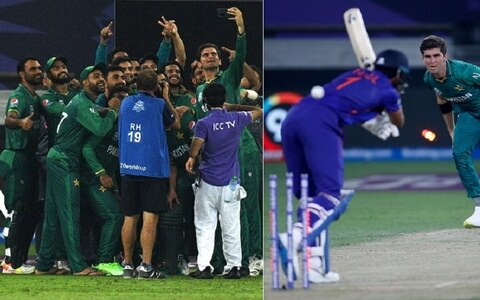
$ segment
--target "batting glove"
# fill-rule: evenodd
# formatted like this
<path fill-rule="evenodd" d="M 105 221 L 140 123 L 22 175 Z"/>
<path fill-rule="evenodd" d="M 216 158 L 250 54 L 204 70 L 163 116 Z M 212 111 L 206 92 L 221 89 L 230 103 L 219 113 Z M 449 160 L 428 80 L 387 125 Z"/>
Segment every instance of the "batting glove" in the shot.
<path fill-rule="evenodd" d="M 371 119 L 362 124 L 362 127 L 384 141 L 391 137 L 399 137 L 399 132 L 398 127 L 391 123 L 388 115 L 384 111 L 382 113 Z"/>

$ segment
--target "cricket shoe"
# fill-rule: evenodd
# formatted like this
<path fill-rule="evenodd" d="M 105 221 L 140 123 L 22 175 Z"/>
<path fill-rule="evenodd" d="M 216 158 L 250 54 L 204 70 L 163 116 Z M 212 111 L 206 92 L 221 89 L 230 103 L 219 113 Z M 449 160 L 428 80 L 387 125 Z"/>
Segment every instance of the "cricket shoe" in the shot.
<path fill-rule="evenodd" d="M 189 265 L 188 261 L 186 260 L 182 254 L 179 254 L 178 257 L 178 269 L 179 273 L 183 275 L 188 276 L 190 272 Z"/>
<path fill-rule="evenodd" d="M 14 273 L 17 274 L 25 275 L 32 274 L 35 272 L 35 266 L 30 265 L 26 264 L 22 264 L 20 267 L 14 270 Z"/>
<path fill-rule="evenodd" d="M 325 251 L 324 247 L 320 246 L 316 246 L 310 248 L 309 270 L 308 275 L 309 281 L 313 283 L 334 283 L 340 281 L 340 275 L 335 272 L 325 271 Z"/>
<path fill-rule="evenodd" d="M 156 270 L 150 265 L 144 264 L 146 263 L 141 263 L 137 269 L 138 274 L 137 278 L 140 279 L 157 279 L 155 278 L 162 279 L 167 278 L 166 274 L 158 270 Z"/>
<path fill-rule="evenodd" d="M 224 273 L 223 278 L 226 279 L 240 279 L 242 277 L 240 273 L 240 268 L 236 267 L 234 267 L 229 270 L 225 270 Z"/>
<path fill-rule="evenodd" d="M 122 262 L 123 268 L 123 278 L 128 279 L 135 278 L 137 275 L 137 273 L 132 264 L 127 264 Z"/>
<path fill-rule="evenodd" d="M 13 274 L 15 273 L 15 269 L 11 266 L 11 263 L 5 263 L 4 261 L 2 269 L 2 274 Z"/>
<path fill-rule="evenodd" d="M 188 275 L 191 277 L 197 279 L 213 279 L 214 277 L 212 270 L 210 266 L 208 266 L 202 271 L 198 270 L 195 272 Z"/>
<path fill-rule="evenodd" d="M 297 253 L 299 249 L 302 237 L 302 223 L 295 223 L 292 230 L 293 250 L 292 264 L 293 266 L 293 276 L 294 280 L 297 280 L 300 269 L 298 259 Z M 288 254 L 287 241 L 288 237 L 287 233 L 280 233 L 278 236 L 278 250 L 282 268 L 285 274 L 288 275 Z"/>
<path fill-rule="evenodd" d="M 63 275 L 70 274 L 71 270 L 69 267 L 68 261 L 66 260 L 58 260 L 55 265 L 57 269 L 58 270 L 54 273 L 57 275 Z"/>
<path fill-rule="evenodd" d="M 325 249 L 322 245 L 326 244 L 325 243 L 326 234 L 322 233 L 316 243 L 317 246 L 309 247 L 310 253 L 308 275 L 309 281 L 313 283 L 329 283 L 338 282 L 340 278 L 339 274 L 334 272 L 325 272 L 325 266 L 324 261 L 325 253 Z M 297 280 L 300 275 L 299 255 L 303 254 L 301 250 L 302 230 L 302 223 L 295 223 L 292 231 L 293 247 L 294 251 L 292 260 L 293 272 L 293 279 Z M 286 275 L 288 271 L 287 264 L 287 257 L 288 252 L 287 247 L 287 234 L 284 233 L 279 234 L 278 244 L 279 254 L 283 270 Z"/>
<path fill-rule="evenodd" d="M 250 276 L 258 276 L 263 273 L 264 266 L 264 262 L 263 259 L 258 258 L 255 256 L 249 258 L 249 264 Z"/>
<path fill-rule="evenodd" d="M 463 225 L 464 225 L 465 228 L 480 228 L 480 206 L 475 206 L 475 208 L 474 212 L 470 217 L 465 220 Z"/>
<path fill-rule="evenodd" d="M 117 262 L 113 262 L 109 263 L 99 263 L 98 265 L 94 266 L 93 267 L 106 274 L 106 275 L 113 276 L 122 276 L 124 273 L 124 268 Z"/>

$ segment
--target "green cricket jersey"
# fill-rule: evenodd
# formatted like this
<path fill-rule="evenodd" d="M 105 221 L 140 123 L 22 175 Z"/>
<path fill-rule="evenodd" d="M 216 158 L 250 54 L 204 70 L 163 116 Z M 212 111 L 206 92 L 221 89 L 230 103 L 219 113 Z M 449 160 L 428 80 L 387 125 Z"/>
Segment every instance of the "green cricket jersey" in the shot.
<path fill-rule="evenodd" d="M 182 94 L 177 94 L 171 95 L 171 99 L 173 107 L 186 106 L 190 108 L 195 117 L 195 121 L 198 120 L 197 116 L 200 115 L 198 114 L 203 115 L 201 111 L 202 111 L 202 109 L 195 97 L 191 95 L 188 91 L 185 90 Z"/>
<path fill-rule="evenodd" d="M 6 108 L 6 115 L 11 112 L 16 112 L 19 119 L 27 118 L 31 113 L 35 113 L 32 119 L 34 121 L 34 125 L 31 130 L 25 131 L 21 128 L 16 128 L 14 129 L 6 127 L 6 138 L 5 149 L 16 150 L 24 149 L 35 153 L 37 149 L 39 127 L 39 114 L 38 103 L 40 103 L 40 97 L 37 95 L 32 95 L 24 85 L 20 84 L 9 97 Z"/>
<path fill-rule="evenodd" d="M 117 113 L 113 110 L 109 110 L 104 119 L 100 116 L 95 107 L 94 99 L 91 99 L 85 91 L 82 91 L 71 100 L 62 114 L 62 118 L 58 126 L 57 135 L 54 146 L 58 150 L 66 153 L 69 157 L 78 163 L 80 159 L 82 146 L 90 133 L 100 136 L 105 136 L 112 128 L 113 124 L 117 117 Z"/>
<path fill-rule="evenodd" d="M 179 168 L 184 169 L 189 156 L 190 147 L 193 135 L 193 128 L 196 122 L 195 117 L 191 112 L 187 112 L 182 115 L 181 121 L 181 127 L 179 130 L 173 129 L 166 131 L 167 138 L 167 142 L 170 154 L 171 159 Z"/>
<path fill-rule="evenodd" d="M 457 60 L 448 59 L 447 62 L 447 75 L 442 81 L 435 79 L 427 70 L 424 76 L 424 81 L 427 86 L 434 91 L 437 96 L 450 102 L 455 113 L 464 112 L 468 112 L 476 116 L 480 116 L 480 67 L 472 64 Z"/>
<path fill-rule="evenodd" d="M 71 89 L 65 94 L 60 93 L 52 88 L 50 88 L 42 95 L 42 99 L 40 108 L 40 112 L 44 115 L 48 128 L 48 140 L 49 148 L 53 146 L 57 128 L 59 122 L 60 122 L 64 108 L 70 102 L 72 98 L 80 92 L 80 89 L 75 90 Z"/>
<path fill-rule="evenodd" d="M 202 108 L 202 115 L 197 116 L 199 119 L 205 116 L 208 112 L 206 105 L 203 100 L 202 94 L 207 85 L 211 83 L 219 83 L 225 86 L 227 94 L 227 103 L 238 104 L 240 103 L 240 82 L 243 76 L 243 67 L 246 55 L 246 34 L 240 35 L 242 36 L 237 35 L 236 46 L 236 53 L 228 68 L 224 71 L 220 71 L 214 79 L 198 86 L 196 90 L 196 94 L 199 104 Z"/>
<path fill-rule="evenodd" d="M 116 180 L 115 175 L 119 172 L 118 131 L 118 119 L 113 124 L 112 129 L 104 136 L 90 135 L 85 142 L 82 149 L 82 153 L 86 164 L 82 166 L 82 174 L 85 174 L 84 178 L 90 178 L 96 182 L 98 181 L 97 177 L 106 174 L 110 175 L 115 182 Z M 96 176 L 91 176 L 92 173 Z"/>

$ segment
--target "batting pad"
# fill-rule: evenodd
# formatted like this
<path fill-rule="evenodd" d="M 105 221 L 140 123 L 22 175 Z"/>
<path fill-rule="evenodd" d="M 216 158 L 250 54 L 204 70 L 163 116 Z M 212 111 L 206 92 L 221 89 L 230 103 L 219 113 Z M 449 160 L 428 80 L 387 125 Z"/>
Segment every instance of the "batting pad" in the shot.
<path fill-rule="evenodd" d="M 339 216 L 344 213 L 350 201 L 354 195 L 354 190 L 341 190 L 340 200 L 340 204 L 333 209 L 333 213 L 328 216 L 322 223 L 313 228 L 307 237 L 307 242 L 309 246 L 315 246 L 315 240 L 321 233 L 323 231 L 328 228 L 329 224 L 341 217 Z"/>

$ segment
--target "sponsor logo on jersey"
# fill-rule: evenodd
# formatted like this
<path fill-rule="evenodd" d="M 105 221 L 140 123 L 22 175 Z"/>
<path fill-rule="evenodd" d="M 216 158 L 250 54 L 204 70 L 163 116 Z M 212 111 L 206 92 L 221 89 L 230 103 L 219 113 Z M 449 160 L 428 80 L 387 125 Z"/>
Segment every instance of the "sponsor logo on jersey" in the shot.
<path fill-rule="evenodd" d="M 181 145 L 172 151 L 171 150 L 171 154 L 174 158 L 178 158 L 183 156 L 184 155 L 189 153 L 190 149 L 188 144 L 183 144 Z"/>
<path fill-rule="evenodd" d="M 10 106 L 13 107 L 17 107 L 18 105 L 18 99 L 16 98 L 14 98 L 10 100 Z"/>
<path fill-rule="evenodd" d="M 144 106 L 144 102 L 142 100 L 138 100 L 140 101 L 137 101 L 132 109 L 132 110 L 137 112 L 137 113 L 142 111 L 145 110 Z"/>
<path fill-rule="evenodd" d="M 89 108 L 90 112 L 92 113 L 96 113 L 96 110 L 93 108 Z"/>
<path fill-rule="evenodd" d="M 47 108 L 49 101 L 48 99 L 44 99 L 42 102 L 42 104 L 45 108 L 46 106 Z"/>
<path fill-rule="evenodd" d="M 467 94 L 457 97 L 447 98 L 445 99 L 449 101 L 458 103 L 467 101 L 469 99 L 473 96 L 471 93 L 467 93 Z"/>
<path fill-rule="evenodd" d="M 190 99 L 192 105 L 195 105 L 197 102 L 196 98 L 192 97 L 191 100 Z"/>
<path fill-rule="evenodd" d="M 108 154 L 109 154 L 113 156 L 117 157 L 119 156 L 119 152 L 118 147 L 117 147 L 114 145 L 109 145 L 106 151 L 107 153 Z"/>
<path fill-rule="evenodd" d="M 459 91 L 463 91 L 464 89 L 464 87 L 457 84 L 454 88 L 455 90 Z"/>
<path fill-rule="evenodd" d="M 478 79 L 480 76 L 480 74 L 475 72 L 473 72 L 472 76 L 474 79 Z"/>

